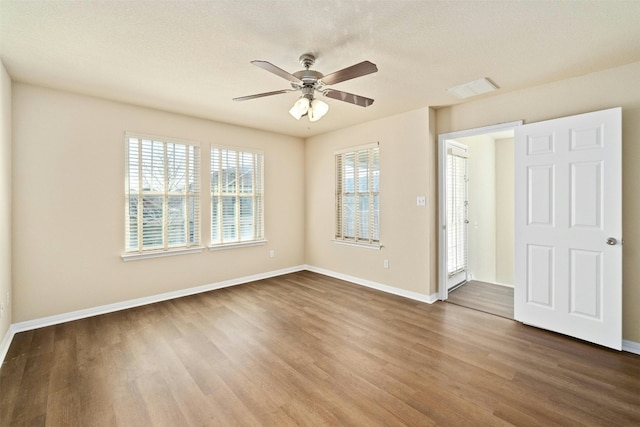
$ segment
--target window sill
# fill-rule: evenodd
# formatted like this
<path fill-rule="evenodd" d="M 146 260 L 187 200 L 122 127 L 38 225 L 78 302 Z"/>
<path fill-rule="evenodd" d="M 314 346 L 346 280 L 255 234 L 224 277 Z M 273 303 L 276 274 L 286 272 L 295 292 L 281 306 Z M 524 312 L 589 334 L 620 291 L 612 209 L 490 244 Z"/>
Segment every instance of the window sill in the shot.
<path fill-rule="evenodd" d="M 243 247 L 260 246 L 266 244 L 267 240 L 263 239 L 264 240 L 259 240 L 242 242 L 238 242 L 223 244 L 212 245 L 208 247 L 209 251 L 215 251 L 220 250 L 233 249 Z"/>
<path fill-rule="evenodd" d="M 381 250 L 383 246 L 382 245 L 378 243 L 373 243 L 375 244 L 357 242 L 340 240 L 333 240 L 334 243 L 340 245 L 359 247 L 375 250 Z"/>
<path fill-rule="evenodd" d="M 131 261 L 154 258 L 172 256 L 182 255 L 194 253 L 200 253 L 204 249 L 201 245 L 196 247 L 184 248 L 171 249 L 167 250 L 142 252 L 132 253 L 126 253 L 121 255 L 122 261 Z"/>

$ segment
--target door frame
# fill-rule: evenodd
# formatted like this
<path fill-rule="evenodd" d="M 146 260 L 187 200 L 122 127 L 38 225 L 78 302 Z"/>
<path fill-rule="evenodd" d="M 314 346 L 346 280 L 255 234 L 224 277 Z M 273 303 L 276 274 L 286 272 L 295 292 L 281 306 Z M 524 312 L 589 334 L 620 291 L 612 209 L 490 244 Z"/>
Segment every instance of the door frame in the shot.
<path fill-rule="evenodd" d="M 510 130 L 516 127 L 523 125 L 523 120 L 516 121 L 476 128 L 440 134 L 438 136 L 438 209 L 439 213 L 438 218 L 438 298 L 445 301 L 448 297 L 447 280 L 447 244 L 446 221 L 447 216 L 446 205 L 446 153 L 447 155 L 446 145 L 447 141 L 465 137 L 481 135 L 496 132 Z"/>

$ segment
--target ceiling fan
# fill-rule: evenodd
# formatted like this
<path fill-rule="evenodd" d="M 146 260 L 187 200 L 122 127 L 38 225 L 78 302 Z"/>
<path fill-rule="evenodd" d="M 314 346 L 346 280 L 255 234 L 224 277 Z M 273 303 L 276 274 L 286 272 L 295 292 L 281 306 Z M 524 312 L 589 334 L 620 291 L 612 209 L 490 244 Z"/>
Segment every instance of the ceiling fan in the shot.
<path fill-rule="evenodd" d="M 327 113 L 329 106 L 321 100 L 313 98 L 316 91 L 327 97 L 364 107 L 370 106 L 374 101 L 373 99 L 329 88 L 327 86 L 379 71 L 377 66 L 369 61 L 365 61 L 327 75 L 309 68 L 315 63 L 315 56 L 307 53 L 300 56 L 299 60 L 304 69 L 291 74 L 267 61 L 255 60 L 250 63 L 289 81 L 292 88 L 233 98 L 234 101 L 243 101 L 268 96 L 291 92 L 300 91 L 301 95 L 289 112 L 292 116 L 298 120 L 306 114 L 310 121 L 317 121 Z"/>

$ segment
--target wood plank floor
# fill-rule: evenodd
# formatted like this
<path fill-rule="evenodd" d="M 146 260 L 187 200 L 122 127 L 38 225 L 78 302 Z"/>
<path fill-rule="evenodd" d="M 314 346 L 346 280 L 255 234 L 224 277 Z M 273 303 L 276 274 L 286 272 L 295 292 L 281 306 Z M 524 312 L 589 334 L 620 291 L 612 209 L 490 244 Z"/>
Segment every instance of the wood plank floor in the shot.
<path fill-rule="evenodd" d="M 17 334 L 0 371 L 0 426 L 286 426 L 290 425 L 409 426 L 593 425 L 602 426 L 640 425 L 640 356 L 612 351 L 484 313 L 441 302 L 430 305 L 398 297 L 306 271 Z"/>
<path fill-rule="evenodd" d="M 513 288 L 474 280 L 468 282 L 449 293 L 447 301 L 454 304 L 496 315 L 510 319 L 514 319 L 514 292 Z"/>

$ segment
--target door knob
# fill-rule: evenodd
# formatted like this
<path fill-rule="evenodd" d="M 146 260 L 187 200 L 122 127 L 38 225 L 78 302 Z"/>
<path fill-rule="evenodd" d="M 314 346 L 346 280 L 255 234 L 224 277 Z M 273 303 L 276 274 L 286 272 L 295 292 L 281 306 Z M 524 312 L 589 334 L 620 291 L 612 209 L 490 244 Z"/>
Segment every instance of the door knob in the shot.
<path fill-rule="evenodd" d="M 614 237 L 609 237 L 606 241 L 607 244 L 610 245 L 616 245 L 618 243 L 617 239 L 613 238 Z"/>

